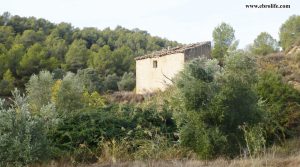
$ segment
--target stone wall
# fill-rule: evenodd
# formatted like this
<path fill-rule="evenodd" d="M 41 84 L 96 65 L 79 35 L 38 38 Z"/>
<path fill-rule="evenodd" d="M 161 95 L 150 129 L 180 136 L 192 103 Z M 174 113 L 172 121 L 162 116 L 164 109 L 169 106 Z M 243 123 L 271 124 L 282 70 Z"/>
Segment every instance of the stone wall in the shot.
<path fill-rule="evenodd" d="M 206 44 L 192 48 L 188 49 L 184 51 L 185 57 L 185 62 L 186 62 L 193 59 L 198 57 L 202 57 L 211 58 L 211 45 L 212 44 L 208 43 Z"/>
<path fill-rule="evenodd" d="M 165 50 L 136 58 L 136 93 L 140 94 L 151 93 L 157 90 L 165 90 L 166 87 L 172 84 L 172 80 L 174 76 L 184 68 L 184 63 L 195 58 L 200 57 L 204 57 L 211 58 L 211 42 L 203 42 L 205 43 L 200 43 L 188 45 L 183 47 L 177 47 L 170 50 Z M 153 67 L 153 62 L 157 60 L 157 68 Z"/>
<path fill-rule="evenodd" d="M 163 90 L 169 85 L 173 83 L 169 80 L 171 79 L 180 71 L 183 69 L 184 65 L 184 54 L 182 53 L 174 53 L 176 54 L 172 54 L 160 57 L 141 59 L 136 61 L 136 93 L 141 94 L 151 92 L 158 90 Z M 157 61 L 157 68 L 153 68 L 153 61 Z"/>

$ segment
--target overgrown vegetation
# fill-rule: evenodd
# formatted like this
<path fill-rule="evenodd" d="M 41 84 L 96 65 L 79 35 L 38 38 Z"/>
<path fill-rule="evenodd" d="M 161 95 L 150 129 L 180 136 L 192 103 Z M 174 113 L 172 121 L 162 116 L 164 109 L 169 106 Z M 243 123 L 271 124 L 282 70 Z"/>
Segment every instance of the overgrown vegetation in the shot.
<path fill-rule="evenodd" d="M 214 59 L 197 58 L 185 64 L 185 69 L 174 78 L 174 84 L 165 91 L 149 96 L 145 95 L 138 102 L 116 103 L 104 92 L 125 91 L 133 91 L 135 82 L 131 59 L 143 51 L 149 51 L 177 43 L 165 41 L 157 47 L 148 43 L 152 40 L 162 40 L 138 31 L 133 32 L 119 27 L 114 31 L 89 29 L 80 30 L 74 29 L 67 24 L 54 25 L 44 20 L 6 15 L 1 16 L 1 31 L 14 32 L 5 34 L 0 45 L 0 60 L 3 77 L 0 83 L 2 95 L 8 95 L 15 86 L 24 84 L 24 94 L 15 88 L 10 97 L 0 101 L 0 166 L 24 166 L 44 163 L 51 160 L 66 160 L 74 165 L 82 163 L 107 162 L 111 163 L 140 160 L 179 160 L 194 158 L 198 159 L 233 158 L 244 156 L 253 159 L 265 154 L 267 150 L 279 145 L 282 149 L 287 140 L 297 138 L 300 125 L 300 92 L 287 82 L 280 68 L 270 62 L 263 62 L 270 56 L 265 54 L 278 51 L 263 46 L 269 45 L 270 35 L 264 40 L 255 40 L 267 45 L 255 45 L 262 52 L 256 53 L 252 51 L 237 50 L 233 28 L 224 23 L 214 30 L 214 34 L 221 34 L 222 39 L 218 39 L 220 46 L 214 48 Z M 131 35 L 142 35 L 141 40 L 136 41 L 134 50 L 129 45 Z M 35 30 L 26 23 L 29 21 L 45 25 Z M 49 53 L 48 46 L 59 47 Z M 56 39 L 50 46 L 46 42 Z M 26 20 L 21 24 L 16 19 Z M 122 35 L 128 36 L 128 40 L 123 39 Z M 20 55 L 19 59 L 7 55 L 15 56 Z M 116 34 L 121 36 L 113 39 Z M 144 36 L 147 42 L 143 43 Z M 56 68 L 56 62 L 60 67 Z"/>
<path fill-rule="evenodd" d="M 279 34 L 280 40 L 281 45 L 284 51 L 287 51 L 293 47 L 293 45 L 298 44 L 300 43 L 299 38 L 300 28 L 299 30 L 300 24 L 300 16 L 294 15 L 293 16 L 289 16 L 291 17 L 286 21 L 282 25 L 280 28 Z"/>
<path fill-rule="evenodd" d="M 278 52 L 279 48 L 278 43 L 271 35 L 266 32 L 261 32 L 263 33 L 260 33 L 254 41 L 254 42 L 250 49 L 251 49 L 252 53 L 258 55 L 262 55 L 264 56 L 268 54 Z"/>
<path fill-rule="evenodd" d="M 0 157 L 0 166 L 25 166 L 31 163 L 48 159 L 50 155 L 51 145 L 50 146 L 51 140 L 48 136 L 52 128 L 56 126 L 59 120 L 56 116 L 55 106 L 51 104 L 46 105 L 39 109 L 39 111 L 34 113 L 30 108 L 28 101 L 28 98 L 20 94 L 19 90 L 15 90 L 13 93 L 14 100 L 10 107 L 4 107 L 4 101 L 0 100 L 0 139 L 1 143 L 0 148 L 1 152 Z"/>

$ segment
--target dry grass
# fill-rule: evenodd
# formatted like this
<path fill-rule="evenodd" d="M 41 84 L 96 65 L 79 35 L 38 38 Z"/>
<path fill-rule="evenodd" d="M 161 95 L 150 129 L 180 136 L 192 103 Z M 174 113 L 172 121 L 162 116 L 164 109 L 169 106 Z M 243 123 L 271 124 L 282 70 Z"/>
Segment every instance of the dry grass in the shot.
<path fill-rule="evenodd" d="M 300 90 L 300 46 L 295 46 L 287 53 L 286 54 L 282 52 L 270 54 L 262 57 L 259 57 L 258 62 L 260 69 L 264 70 L 267 69 L 272 70 L 276 69 L 284 78 L 285 81 L 292 85 L 297 89 Z"/>
<path fill-rule="evenodd" d="M 300 167 L 300 153 L 297 154 L 285 157 L 275 157 L 271 154 L 266 156 L 253 159 L 247 158 L 228 160 L 222 158 L 211 161 L 189 160 L 181 160 L 157 161 L 153 160 L 149 161 L 138 161 L 128 162 L 106 163 L 84 164 L 73 165 L 67 161 L 53 162 L 46 165 L 36 165 L 32 167 L 226 167 L 262 167 L 260 166 L 267 167 Z"/>
<path fill-rule="evenodd" d="M 125 91 L 121 91 L 119 92 L 115 92 L 112 94 L 110 94 L 106 96 L 107 98 L 110 102 L 121 103 L 140 103 L 144 101 L 147 95 L 143 95 L 137 94 L 136 93 L 132 91 L 133 92 Z M 151 96 L 150 94 L 149 96 Z"/>
<path fill-rule="evenodd" d="M 78 164 L 72 163 L 72 159 L 66 159 L 58 161 L 53 161 L 43 164 L 38 164 L 30 166 L 32 167 L 300 167 L 300 138 L 295 138 L 286 141 L 283 145 L 279 146 L 275 145 L 264 151 L 263 155 L 253 159 L 248 157 L 238 158 L 229 160 L 224 158 L 219 158 L 214 160 L 208 161 L 200 160 L 196 160 L 195 155 L 186 156 L 176 156 L 177 154 L 172 151 L 167 151 L 170 156 L 169 157 L 160 155 L 161 160 L 135 161 L 122 161 L 118 158 L 114 161 L 112 161 L 112 155 L 108 154 L 107 160 L 105 161 L 102 156 L 98 163 L 90 164 Z M 181 157 L 190 157 L 186 159 L 178 159 Z"/>

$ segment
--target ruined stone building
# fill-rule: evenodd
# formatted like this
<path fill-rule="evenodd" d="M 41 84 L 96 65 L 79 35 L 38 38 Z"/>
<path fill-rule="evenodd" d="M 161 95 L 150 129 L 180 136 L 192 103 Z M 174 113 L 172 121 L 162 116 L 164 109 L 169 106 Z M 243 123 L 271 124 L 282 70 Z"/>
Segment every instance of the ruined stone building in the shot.
<path fill-rule="evenodd" d="M 211 42 L 203 42 L 182 46 L 155 52 L 144 56 L 136 57 L 136 93 L 140 94 L 149 93 L 159 90 L 164 90 L 168 85 L 172 84 L 171 79 L 180 71 L 184 68 L 184 63 L 192 59 L 199 57 L 205 57 L 210 58 L 211 46 Z"/>

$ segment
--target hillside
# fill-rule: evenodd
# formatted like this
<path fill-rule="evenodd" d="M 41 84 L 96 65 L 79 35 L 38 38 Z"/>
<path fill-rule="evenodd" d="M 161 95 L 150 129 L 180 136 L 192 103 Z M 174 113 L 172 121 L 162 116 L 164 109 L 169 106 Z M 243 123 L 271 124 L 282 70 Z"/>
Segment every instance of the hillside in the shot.
<path fill-rule="evenodd" d="M 77 71 L 89 68 L 89 73 L 94 74 L 99 82 L 103 82 L 112 78 L 118 82 L 125 73 L 134 73 L 135 69 L 134 57 L 158 50 L 163 48 L 177 46 L 177 42 L 171 41 L 158 37 L 152 36 L 146 31 L 135 29 L 131 30 L 118 26 L 114 29 L 107 28 L 102 30 L 93 27 L 89 27 L 81 29 L 75 27 L 68 23 L 62 23 L 56 24 L 42 18 L 28 17 L 21 17 L 17 15 L 11 15 L 7 12 L 0 16 L 0 96 L 5 96 L 9 95 L 14 86 L 20 88 L 24 88 L 24 84 L 28 81 L 30 76 L 38 73 L 42 70 L 47 70 L 54 73 L 59 79 L 62 76 L 68 71 L 77 72 Z M 98 88 L 98 91 L 114 91 L 118 89 L 116 83 L 109 88 Z M 134 74 L 130 74 L 132 80 L 134 80 Z"/>
<path fill-rule="evenodd" d="M 285 53 L 286 52 L 282 52 L 266 55 L 268 56 L 263 56 L 259 58 L 259 65 L 261 69 L 268 69 L 275 68 L 283 77 L 284 81 L 288 83 L 293 85 L 294 88 L 300 91 L 300 46 L 295 46 L 290 49 L 290 50 Z"/>

